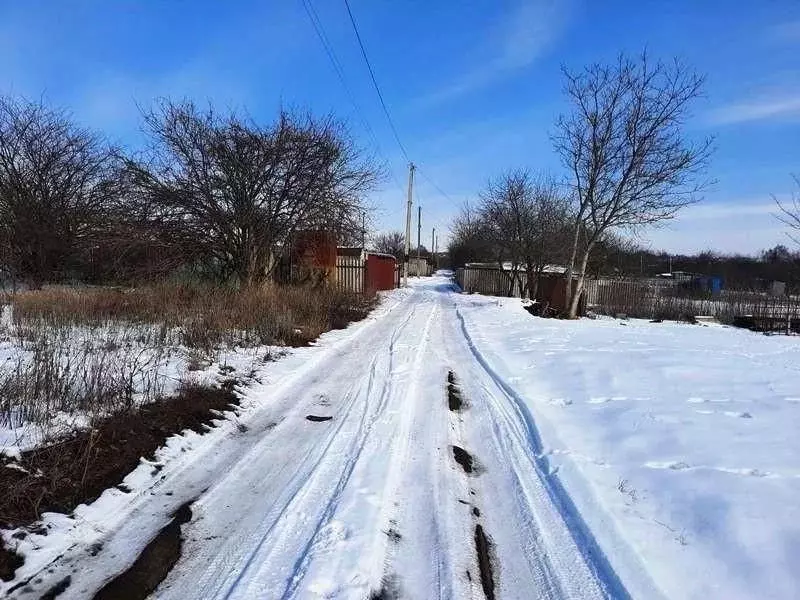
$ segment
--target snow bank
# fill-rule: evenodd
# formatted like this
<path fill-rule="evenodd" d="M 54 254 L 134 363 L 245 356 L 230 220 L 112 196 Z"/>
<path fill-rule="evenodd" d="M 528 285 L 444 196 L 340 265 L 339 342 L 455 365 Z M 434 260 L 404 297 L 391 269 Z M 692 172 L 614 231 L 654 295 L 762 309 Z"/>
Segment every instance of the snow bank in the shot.
<path fill-rule="evenodd" d="M 800 598 L 800 451 L 800 337 L 767 336 L 725 327 L 606 319 L 566 321 L 533 318 L 523 311 L 519 300 L 460 296 L 456 301 L 469 335 L 489 364 L 525 398 L 541 432 L 547 455 L 611 562 L 635 598 L 636 580 L 648 573 L 667 598 Z"/>

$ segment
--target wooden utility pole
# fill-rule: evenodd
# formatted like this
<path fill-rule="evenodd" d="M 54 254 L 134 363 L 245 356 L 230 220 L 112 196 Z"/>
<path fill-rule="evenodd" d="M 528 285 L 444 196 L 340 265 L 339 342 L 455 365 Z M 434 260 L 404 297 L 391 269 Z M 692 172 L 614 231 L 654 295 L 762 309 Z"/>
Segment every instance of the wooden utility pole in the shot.
<path fill-rule="evenodd" d="M 417 261 L 419 262 L 421 254 L 421 205 L 418 208 L 418 233 L 417 256 Z M 419 264 L 417 265 L 417 269 L 419 269 Z"/>
<path fill-rule="evenodd" d="M 365 213 L 362 213 L 362 248 L 363 250 L 366 246 L 366 217 Z"/>
<path fill-rule="evenodd" d="M 436 238 L 435 239 L 436 232 L 435 228 L 432 228 L 431 247 L 430 251 L 433 265 L 434 265 L 434 269 L 438 269 L 438 262 L 436 254 L 435 244 Z"/>
<path fill-rule="evenodd" d="M 410 247 L 412 200 L 412 195 L 415 165 L 410 162 L 409 169 L 407 205 L 406 225 L 405 234 L 405 246 L 403 272 L 403 285 L 408 286 L 408 268 L 411 245 Z"/>

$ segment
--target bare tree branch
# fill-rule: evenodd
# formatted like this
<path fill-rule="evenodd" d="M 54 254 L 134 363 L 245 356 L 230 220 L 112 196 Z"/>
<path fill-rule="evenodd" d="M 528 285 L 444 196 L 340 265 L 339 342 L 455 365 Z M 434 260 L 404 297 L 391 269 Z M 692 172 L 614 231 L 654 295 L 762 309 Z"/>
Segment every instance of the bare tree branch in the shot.
<path fill-rule="evenodd" d="M 375 238 L 373 243 L 375 250 L 382 253 L 394 255 L 398 262 L 404 261 L 405 249 L 405 235 L 399 231 L 392 231 L 379 235 Z"/>
<path fill-rule="evenodd" d="M 197 256 L 218 269 L 220 278 L 249 285 L 269 277 L 276 267 L 280 255 L 298 231 L 312 229 L 334 231 L 343 242 L 360 236 L 365 194 L 377 183 L 379 171 L 361 155 L 341 125 L 331 118 L 320 119 L 281 113 L 276 123 L 264 127 L 233 114 L 219 115 L 211 107 L 201 111 L 193 103 L 164 101 L 143 117 L 151 144 L 142 159 L 127 161 L 131 190 L 128 213 L 162 231 L 168 231 L 179 240 L 190 240 Z"/>
<path fill-rule="evenodd" d="M 704 79 L 676 60 L 669 64 L 658 62 L 653 64 L 644 52 L 636 61 L 622 56 L 612 65 L 593 64 L 577 74 L 565 71 L 565 91 L 573 106 L 572 112 L 559 118 L 553 139 L 555 147 L 572 176 L 577 205 L 571 255 L 566 276 L 570 282 L 576 269 L 578 274 L 577 289 L 569 304 L 569 316 L 575 316 L 588 260 L 593 248 L 608 230 L 619 228 L 637 228 L 671 218 L 682 208 L 696 201 L 709 182 L 703 178 L 712 150 L 712 139 L 695 142 L 685 139 L 683 130 L 690 104 L 702 94 Z"/>
<path fill-rule="evenodd" d="M 786 202 L 781 202 L 776 196 L 774 199 L 780 211 L 780 214 L 775 215 L 777 219 L 789 227 L 790 231 L 786 234 L 797 244 L 800 245 L 800 192 L 798 193 L 792 193 L 791 198 Z M 796 186 L 800 191 L 800 176 L 793 175 Z"/>
<path fill-rule="evenodd" d="M 523 294 L 535 297 L 541 273 L 548 264 L 564 262 L 563 250 L 569 244 L 571 219 L 569 202 L 559 189 L 554 179 L 542 176 L 535 178 L 524 170 L 514 170 L 490 181 L 480 197 L 478 212 L 498 252 L 498 261 L 511 261 L 513 277 L 523 268 L 526 274 L 525 281 L 520 281 Z"/>
<path fill-rule="evenodd" d="M 64 112 L 48 108 L 41 104 L 18 99 L 0 98 L 0 244 L 3 254 L 3 263 L 15 276 L 27 279 L 32 286 L 39 286 L 45 281 L 62 279 L 84 267 L 114 199 L 120 195 L 118 166 L 112 150 L 100 136 L 74 124 Z"/>

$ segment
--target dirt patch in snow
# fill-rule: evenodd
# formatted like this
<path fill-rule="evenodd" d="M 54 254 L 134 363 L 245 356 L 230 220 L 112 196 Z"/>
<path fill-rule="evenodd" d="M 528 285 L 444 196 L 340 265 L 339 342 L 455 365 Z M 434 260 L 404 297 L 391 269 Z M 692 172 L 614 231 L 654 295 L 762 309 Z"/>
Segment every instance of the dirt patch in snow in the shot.
<path fill-rule="evenodd" d="M 150 457 L 172 435 L 187 429 L 202 433 L 212 426 L 212 420 L 220 418 L 211 411 L 227 410 L 239 404 L 231 383 L 222 387 L 185 385 L 173 396 L 128 412 L 118 414 L 97 423 L 90 429 L 77 432 L 52 444 L 23 453 L 15 468 L 7 468 L 0 462 L 0 527 L 9 529 L 29 525 L 37 521 L 43 512 L 69 513 L 79 504 L 92 502 L 105 490 L 121 484 L 123 478 L 138 466 L 142 457 Z M 157 464 L 153 466 L 154 474 L 162 468 Z"/>
<path fill-rule="evenodd" d="M 449 370 L 447 380 L 447 386 L 448 406 L 450 411 L 457 412 L 463 408 L 463 400 L 453 372 Z"/>
<path fill-rule="evenodd" d="M 457 463 L 461 466 L 465 473 L 471 474 L 474 470 L 474 460 L 471 454 L 459 446 L 453 445 L 452 448 L 454 458 Z"/>
<path fill-rule="evenodd" d="M 369 597 L 369 600 L 397 600 L 401 597 L 400 590 L 400 586 L 396 576 L 391 574 L 384 577 L 381 583 L 381 588 L 372 592 Z"/>
<path fill-rule="evenodd" d="M 333 419 L 331 418 L 333 417 L 329 416 L 328 416 L 307 415 L 306 420 L 314 422 L 322 422 L 327 421 Z"/>
<path fill-rule="evenodd" d="M 68 588 L 71 583 L 71 577 L 67 576 L 56 584 L 51 588 L 47 592 L 41 596 L 40 600 L 53 600 L 62 594 Z"/>
<path fill-rule="evenodd" d="M 481 585 L 485 596 L 487 600 L 495 600 L 495 582 L 492 557 L 492 545 L 485 532 L 481 524 L 476 524 L 474 536 L 480 574 Z"/>
<path fill-rule="evenodd" d="M 0 580 L 5 581 L 11 581 L 14 576 L 15 570 L 24 564 L 24 559 L 20 556 L 4 546 L 3 539 L 0 539 Z"/>
<path fill-rule="evenodd" d="M 191 503 L 186 503 L 175 512 L 172 519 L 145 548 L 133 564 L 124 572 L 109 582 L 94 595 L 94 600 L 143 600 L 151 594 L 166 577 L 181 556 L 182 542 L 180 526 L 192 518 Z"/>

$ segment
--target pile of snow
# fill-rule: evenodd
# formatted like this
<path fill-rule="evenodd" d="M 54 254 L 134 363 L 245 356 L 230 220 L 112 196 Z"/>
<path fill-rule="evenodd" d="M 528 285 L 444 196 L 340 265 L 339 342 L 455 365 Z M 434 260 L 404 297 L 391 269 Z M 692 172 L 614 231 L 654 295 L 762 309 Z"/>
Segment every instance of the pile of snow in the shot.
<path fill-rule="evenodd" d="M 459 296 L 457 304 L 469 336 L 490 365 L 524 398 L 534 417 L 550 461 L 614 567 L 634 597 L 637 578 L 649 578 L 669 598 L 800 598 L 800 501 L 800 338 L 762 335 L 726 327 L 607 319 L 567 321 L 530 318 L 518 300 Z"/>

